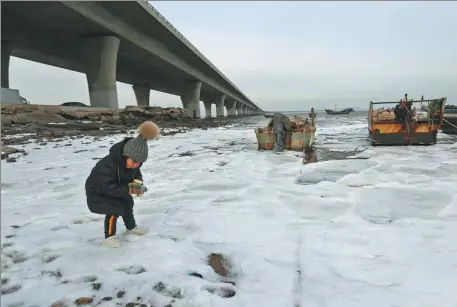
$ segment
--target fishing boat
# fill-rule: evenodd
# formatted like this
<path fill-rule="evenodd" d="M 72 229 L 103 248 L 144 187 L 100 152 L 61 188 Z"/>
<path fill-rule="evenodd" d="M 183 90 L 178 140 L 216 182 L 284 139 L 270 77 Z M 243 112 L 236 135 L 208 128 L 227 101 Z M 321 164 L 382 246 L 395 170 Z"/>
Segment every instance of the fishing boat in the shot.
<path fill-rule="evenodd" d="M 375 102 L 371 101 L 368 114 L 368 127 L 370 143 L 374 146 L 379 145 L 429 145 L 436 144 L 437 140 L 437 133 L 443 122 L 443 116 L 447 97 L 426 100 L 422 99 L 416 101 L 407 99 L 407 93 L 405 97 L 399 101 Z M 420 103 L 420 108 L 413 107 L 413 103 Z M 385 108 L 386 105 L 393 106 Z"/>
<path fill-rule="evenodd" d="M 296 151 L 305 151 L 312 148 L 314 143 L 316 127 L 315 126 L 315 120 L 316 116 L 313 108 L 306 118 L 295 116 L 290 117 L 280 113 L 274 113 L 272 117 L 266 126 L 261 128 L 255 128 L 255 132 L 259 150 L 276 150 L 276 152 L 282 152 L 284 149 Z"/>
<path fill-rule="evenodd" d="M 335 110 L 327 109 L 325 109 L 325 112 L 329 115 L 337 115 L 348 114 L 355 111 L 354 110 L 353 108 L 346 108 L 341 110 L 337 110 L 335 104 Z"/>
<path fill-rule="evenodd" d="M 441 130 L 443 133 L 450 134 L 457 134 L 457 106 L 451 105 L 446 105 L 444 110 L 443 121 L 442 125 L 441 126 Z"/>

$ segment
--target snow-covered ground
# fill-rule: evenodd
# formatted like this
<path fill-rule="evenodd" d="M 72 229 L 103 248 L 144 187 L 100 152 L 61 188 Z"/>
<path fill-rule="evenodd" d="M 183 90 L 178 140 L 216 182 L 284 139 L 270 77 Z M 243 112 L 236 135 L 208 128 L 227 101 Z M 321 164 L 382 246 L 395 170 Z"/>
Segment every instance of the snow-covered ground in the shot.
<path fill-rule="evenodd" d="M 450 141 L 427 147 L 369 147 L 366 143 L 366 128 L 360 120 L 331 127 L 320 127 L 317 147 L 333 150 L 366 149 L 354 159 L 322 162 L 304 165 L 297 153 L 289 152 L 281 155 L 257 151 L 253 126 L 192 132 L 164 137 L 151 144 L 149 158 L 141 170 L 150 192 L 135 200 L 136 223 L 152 228 L 145 237 L 132 237 L 122 234 L 125 229 L 120 219 L 117 227 L 124 245 L 118 249 L 107 249 L 100 246 L 103 236 L 103 217 L 89 212 L 85 203 L 84 183 L 97 157 L 103 157 L 113 142 L 121 140 L 122 136 L 108 137 L 96 142 L 89 138 L 61 142 L 58 148 L 51 142 L 44 146 L 26 145 L 27 156 L 23 156 L 15 163 L 2 163 L 1 219 L 2 257 L 2 289 L 1 306 L 48 306 L 61 299 L 71 306 L 77 297 L 95 296 L 94 301 L 99 306 L 114 306 L 118 303 L 135 302 L 139 296 L 147 305 L 163 307 L 173 299 L 152 289 L 159 282 L 181 291 L 182 299 L 175 299 L 171 306 L 316 307 L 457 306 L 457 144 Z M 219 287 L 227 286 L 206 262 L 207 255 L 212 252 L 225 254 L 234 266 L 236 296 L 223 298 L 203 290 L 208 286 Z M 186 275 L 191 271 L 203 274 L 203 279 Z M 101 283 L 101 288 L 94 290 L 90 282 Z M 120 291 L 126 291 L 121 299 L 115 295 Z M 100 301 L 105 297 L 113 297 L 112 301 Z M 344 137 L 337 138 L 338 128 Z"/>

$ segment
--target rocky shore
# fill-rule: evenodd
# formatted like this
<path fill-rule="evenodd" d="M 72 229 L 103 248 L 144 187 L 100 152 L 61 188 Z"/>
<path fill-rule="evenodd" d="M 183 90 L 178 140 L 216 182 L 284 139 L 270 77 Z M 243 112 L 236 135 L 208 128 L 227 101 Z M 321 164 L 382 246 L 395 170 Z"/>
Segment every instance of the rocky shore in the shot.
<path fill-rule="evenodd" d="M 146 107 L 128 106 L 123 109 L 70 107 L 45 105 L 1 105 L 1 124 L 2 142 L 8 145 L 21 143 L 30 139 L 37 139 L 46 138 L 47 140 L 69 136 L 85 135 L 102 136 L 120 133 L 125 133 L 129 130 L 137 128 L 139 124 L 146 120 L 151 120 L 157 123 L 162 129 L 162 135 L 174 134 L 196 128 L 205 129 L 211 127 L 225 126 L 233 123 L 236 118 L 226 118 L 194 119 L 185 117 L 182 108 L 175 108 Z"/>
<path fill-rule="evenodd" d="M 83 107 L 72 107 L 45 105 L 1 105 L 1 135 L 2 159 L 7 159 L 14 149 L 11 145 L 25 144 L 33 141 L 38 142 L 46 142 L 66 138 L 77 138 L 85 136 L 101 137 L 114 134 L 126 134 L 129 130 L 136 129 L 144 120 L 151 120 L 157 123 L 161 129 L 161 135 L 168 135 L 185 132 L 192 129 L 204 129 L 234 124 L 237 118 L 224 118 L 194 119 L 185 117 L 183 109 L 177 108 L 144 107 L 128 106 L 123 109 L 118 109 Z"/>

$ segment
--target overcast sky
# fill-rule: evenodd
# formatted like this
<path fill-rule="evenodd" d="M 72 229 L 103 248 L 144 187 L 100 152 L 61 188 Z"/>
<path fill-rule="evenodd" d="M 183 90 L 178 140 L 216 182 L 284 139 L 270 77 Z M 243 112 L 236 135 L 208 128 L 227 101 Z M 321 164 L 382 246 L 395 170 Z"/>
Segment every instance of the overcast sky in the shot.
<path fill-rule="evenodd" d="M 440 2 L 375 2 L 365 1 L 355 2 L 261 1 L 257 2 L 237 1 L 224 2 L 218 1 L 187 2 L 153 1 L 154 6 L 215 65 L 249 97 L 265 110 L 306 110 L 313 106 L 320 110 L 326 107 L 367 107 L 370 100 L 398 100 L 406 92 L 411 98 L 447 96 L 449 103 L 457 104 L 457 2 L 452 1 Z M 86 80 L 84 75 L 12 57 L 10 64 L 10 87 L 19 89 L 22 95 L 34 103 L 59 104 L 65 101 L 78 101 L 89 103 Z M 151 104 L 166 106 L 182 106 L 179 97 L 151 91 Z M 136 104 L 135 98 L 130 85 L 118 83 L 119 101 L 121 106 Z"/>

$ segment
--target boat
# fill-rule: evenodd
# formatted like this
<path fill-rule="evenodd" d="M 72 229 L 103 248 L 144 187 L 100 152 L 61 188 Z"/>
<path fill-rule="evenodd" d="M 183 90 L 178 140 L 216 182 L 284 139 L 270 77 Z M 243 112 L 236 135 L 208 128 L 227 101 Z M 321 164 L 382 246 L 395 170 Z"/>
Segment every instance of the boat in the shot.
<path fill-rule="evenodd" d="M 267 118 L 272 118 L 273 116 L 272 112 L 271 114 L 264 114 L 264 117 Z"/>
<path fill-rule="evenodd" d="M 315 126 L 315 121 L 316 115 L 313 108 L 306 118 L 295 116 L 290 117 L 280 113 L 274 113 L 266 126 L 261 128 L 254 128 L 259 150 L 276 150 L 276 152 L 282 152 L 284 149 L 303 152 L 311 149 L 314 143 L 316 127 Z"/>
<path fill-rule="evenodd" d="M 335 110 L 327 109 L 325 109 L 325 112 L 329 115 L 337 115 L 348 114 L 355 111 L 354 110 L 353 108 L 346 108 L 338 111 L 337 109 L 336 111 L 336 104 L 335 106 Z"/>
<path fill-rule="evenodd" d="M 441 130 L 443 133 L 450 134 L 457 134 L 457 106 L 451 105 L 446 105 L 444 110 L 443 121 L 442 125 L 441 126 Z"/>
<path fill-rule="evenodd" d="M 416 101 L 407 99 L 407 93 L 405 97 L 399 101 L 375 102 L 371 101 L 368 113 L 368 121 L 369 141 L 373 146 L 382 145 L 429 145 L 436 144 L 437 140 L 437 134 L 443 122 L 443 116 L 447 97 L 425 100 L 422 98 Z M 413 107 L 413 103 L 421 103 L 420 109 Z M 390 104 L 393 107 L 383 107 Z"/>

